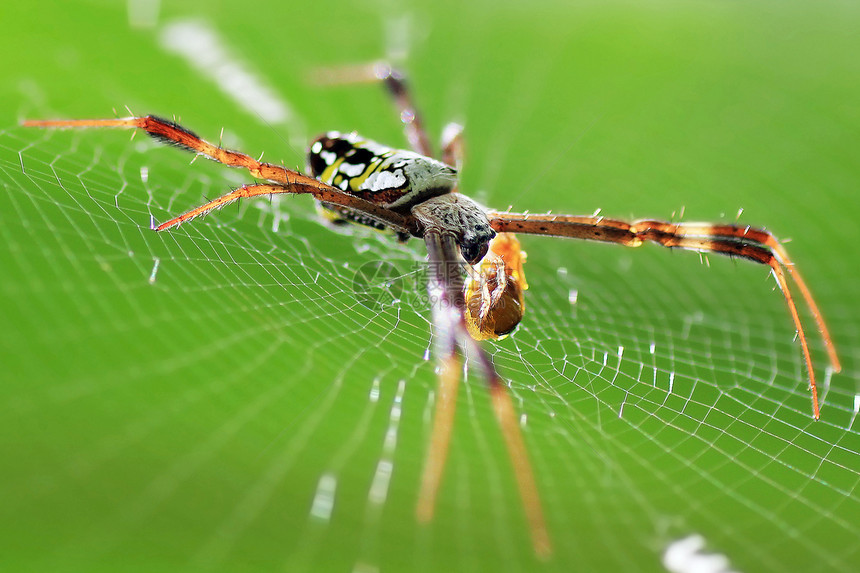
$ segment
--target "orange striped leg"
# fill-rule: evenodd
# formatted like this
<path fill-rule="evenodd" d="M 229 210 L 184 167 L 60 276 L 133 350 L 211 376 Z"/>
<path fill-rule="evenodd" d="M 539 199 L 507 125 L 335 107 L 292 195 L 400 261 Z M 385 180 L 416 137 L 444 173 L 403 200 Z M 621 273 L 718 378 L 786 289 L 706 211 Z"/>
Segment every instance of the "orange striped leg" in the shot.
<path fill-rule="evenodd" d="M 800 290 L 815 319 L 827 349 L 833 371 L 840 372 L 841 366 L 833 342 L 820 311 L 803 279 L 781 244 L 769 231 L 738 225 L 713 225 L 704 223 L 673 223 L 649 220 L 629 222 L 595 216 L 539 215 L 491 212 L 488 216 L 492 227 L 497 231 L 565 237 L 616 243 L 636 247 L 649 240 L 667 247 L 717 253 L 745 258 L 770 266 L 785 299 L 797 331 L 808 372 L 810 389 L 812 394 L 814 419 L 819 419 L 820 414 L 815 375 L 805 333 L 783 270 L 784 266 Z"/>
<path fill-rule="evenodd" d="M 142 129 L 155 139 L 199 154 L 229 166 L 247 169 L 254 177 L 280 183 L 286 185 L 304 184 L 314 186 L 321 185 L 317 180 L 281 166 L 261 162 L 243 153 L 224 149 L 204 140 L 191 131 L 172 121 L 151 115 L 143 117 L 136 117 L 109 119 L 77 120 L 26 120 L 21 124 L 28 127 L 63 128 L 113 127 Z"/>
<path fill-rule="evenodd" d="M 369 64 L 326 68 L 314 72 L 314 78 L 318 83 L 334 85 L 340 84 L 378 82 L 382 82 L 397 107 L 404 130 L 411 147 L 416 152 L 427 157 L 433 157 L 433 150 L 426 132 L 423 126 L 423 122 L 412 100 L 404 75 L 385 62 L 378 62 Z"/>
<path fill-rule="evenodd" d="M 159 225 L 155 230 L 161 231 L 174 227 L 227 205 L 239 199 L 259 196 L 285 193 L 298 194 L 310 194 L 320 200 L 357 210 L 370 217 L 377 219 L 396 231 L 409 234 L 411 228 L 408 219 L 404 216 L 354 196 L 347 194 L 323 184 L 319 186 L 310 186 L 302 184 L 286 186 L 271 184 L 258 184 L 240 187 L 220 197 Z"/>
<path fill-rule="evenodd" d="M 424 237 L 431 265 L 429 287 L 433 313 L 434 335 L 437 339 L 437 354 L 442 361 L 439 382 L 439 396 L 417 510 L 419 520 L 426 521 L 432 518 L 438 488 L 442 479 L 453 424 L 457 385 L 459 381 L 461 363 L 458 354 L 458 346 L 467 349 L 469 355 L 478 361 L 487 380 L 494 411 L 501 429 L 530 529 L 534 551 L 539 558 L 546 559 L 552 554 L 552 548 L 535 480 L 512 401 L 488 354 L 468 333 L 464 314 L 465 304 L 464 285 L 458 269 L 451 267 L 461 260 L 454 238 L 429 230 Z"/>
<path fill-rule="evenodd" d="M 397 231 L 408 235 L 417 231 L 408 218 L 295 171 L 267 163 L 260 162 L 245 154 L 224 149 L 205 141 L 189 130 L 174 122 L 152 116 L 112 119 L 78 120 L 25 120 L 22 125 L 30 127 L 62 128 L 113 127 L 142 129 L 157 140 L 183 148 L 229 166 L 247 169 L 254 177 L 268 180 L 277 183 L 243 186 L 169 221 L 158 226 L 156 230 L 161 231 L 183 223 L 242 198 L 283 193 L 310 194 L 319 200 L 362 212 Z"/>

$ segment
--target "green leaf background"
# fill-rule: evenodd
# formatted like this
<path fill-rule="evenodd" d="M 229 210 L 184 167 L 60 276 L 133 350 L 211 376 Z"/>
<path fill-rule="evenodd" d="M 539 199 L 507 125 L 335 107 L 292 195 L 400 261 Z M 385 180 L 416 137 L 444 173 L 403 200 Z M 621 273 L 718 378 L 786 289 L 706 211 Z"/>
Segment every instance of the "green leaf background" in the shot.
<path fill-rule="evenodd" d="M 9 571 L 130 571 L 665 570 L 661 556 L 672 541 L 696 534 L 740 571 L 852 571 L 860 559 L 860 440 L 855 424 L 860 332 L 858 233 L 860 164 L 860 6 L 850 2 L 490 2 L 148 3 L 141 1 L 8 4 L 2 8 L 0 95 L 0 317 L 0 457 L 0 566 Z M 465 123 L 468 151 L 462 190 L 495 207 L 633 217 L 734 221 L 766 226 L 783 239 L 810 284 L 832 330 L 845 368 L 828 379 L 822 343 L 804 310 L 825 397 L 821 422 L 812 422 L 805 370 L 783 302 L 764 268 L 711 255 L 703 266 L 696 255 L 528 237 L 529 314 L 515 336 L 488 346 L 515 398 L 556 551 L 548 562 L 536 560 L 510 466 L 480 375 L 470 369 L 461 388 L 452 450 L 433 523 L 417 524 L 414 509 L 431 422 L 434 365 L 424 357 L 429 341 L 428 312 L 407 300 L 375 310 L 358 305 L 350 290 L 356 268 L 378 259 L 394 261 L 411 285 L 422 250 L 373 233 L 337 234 L 320 224 L 307 198 L 248 202 L 158 236 L 148 227 L 248 180 L 240 174 L 139 137 L 108 130 L 46 132 L 17 127 L 21 118 L 112 117 L 115 109 L 177 117 L 201 135 L 242 149 L 294 167 L 304 164 L 299 139 L 331 129 L 352 130 L 399 147 L 406 144 L 386 94 L 375 85 L 323 87 L 310 80 L 319 68 L 394 57 L 408 73 L 431 134 L 453 119 Z M 262 121 L 158 41 L 165 24 L 190 19 L 212 28 L 229 52 L 296 111 L 292 131 Z M 373 502 L 368 493 L 385 460 L 393 467 L 384 503 Z M 313 508 L 322 486 L 334 484 L 332 513 L 324 519 Z"/>

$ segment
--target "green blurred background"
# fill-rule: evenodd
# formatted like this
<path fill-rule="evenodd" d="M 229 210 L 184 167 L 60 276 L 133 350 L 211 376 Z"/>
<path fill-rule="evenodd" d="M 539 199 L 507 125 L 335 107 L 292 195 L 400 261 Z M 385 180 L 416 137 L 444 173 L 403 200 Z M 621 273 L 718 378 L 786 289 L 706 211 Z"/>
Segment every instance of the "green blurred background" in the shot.
<path fill-rule="evenodd" d="M 697 532 L 739 571 L 852 571 L 860 559 L 860 438 L 855 426 L 860 315 L 856 184 L 860 177 L 860 5 L 848 2 L 499 2 L 176 3 L 131 2 L 24 3 L 2 7 L 0 107 L 0 313 L 5 327 L 0 331 L 0 567 L 10 571 L 501 570 L 665 570 L 660 557 L 671 542 Z M 763 267 L 648 248 L 638 251 L 545 239 L 527 239 L 530 313 L 518 334 L 490 347 L 515 396 L 556 550 L 549 562 L 534 559 L 510 466 L 479 376 L 471 375 L 463 386 L 449 464 L 433 524 L 417 525 L 413 514 L 430 425 L 428 399 L 435 385 L 426 312 L 407 303 L 373 310 L 357 305 L 350 289 L 356 267 L 385 257 L 406 270 L 421 258 L 421 244 L 400 246 L 382 236 L 334 234 L 318 223 L 309 200 L 249 203 L 157 236 L 148 227 L 248 179 L 227 169 L 115 131 L 43 132 L 16 127 L 21 118 L 110 117 L 127 105 L 137 113 L 174 114 L 197 133 L 255 154 L 300 167 L 303 138 L 330 129 L 353 130 L 399 147 L 406 144 L 384 91 L 373 85 L 322 87 L 309 79 L 320 68 L 390 57 L 407 70 L 431 134 L 453 119 L 465 123 L 468 151 L 461 188 L 494 207 L 668 219 L 685 208 L 685 220 L 735 220 L 766 226 L 789 243 L 831 327 L 845 366 L 828 387 L 821 422 L 812 423 L 804 367 L 783 302 Z M 159 40 L 167 24 L 189 18 L 213 29 L 231 54 L 294 109 L 294 120 L 271 126 L 246 110 Z M 386 461 L 394 465 L 385 501 L 377 504 L 367 494 Z M 333 483 L 336 491 L 330 517 L 312 503 Z M 826 358 L 812 325 L 809 334 L 821 379 Z"/>

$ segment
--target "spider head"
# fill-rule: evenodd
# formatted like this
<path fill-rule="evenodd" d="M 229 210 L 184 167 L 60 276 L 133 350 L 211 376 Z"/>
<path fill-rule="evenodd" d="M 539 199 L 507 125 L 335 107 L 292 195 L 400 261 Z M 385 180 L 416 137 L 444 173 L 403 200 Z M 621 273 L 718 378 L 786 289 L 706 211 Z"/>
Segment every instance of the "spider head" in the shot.
<path fill-rule="evenodd" d="M 471 265 L 477 264 L 484 258 L 488 251 L 490 241 L 495 235 L 495 231 L 487 225 L 485 228 L 483 226 L 470 228 L 465 231 L 462 238 L 459 243 L 461 254 L 464 260 Z"/>
<path fill-rule="evenodd" d="M 479 263 L 487 254 L 490 241 L 497 235 L 489 223 L 484 209 L 471 199 L 458 193 L 449 194 L 456 206 L 456 217 L 459 221 L 458 230 L 461 255 L 466 262 L 472 265 Z"/>
<path fill-rule="evenodd" d="M 466 262 L 472 265 L 476 264 L 487 254 L 490 241 L 497 235 L 490 225 L 484 209 L 473 200 L 459 193 L 447 193 L 440 196 L 431 198 L 413 207 L 411 211 L 425 233 L 436 233 L 450 236 L 455 238 L 460 249 L 461 255 Z"/>

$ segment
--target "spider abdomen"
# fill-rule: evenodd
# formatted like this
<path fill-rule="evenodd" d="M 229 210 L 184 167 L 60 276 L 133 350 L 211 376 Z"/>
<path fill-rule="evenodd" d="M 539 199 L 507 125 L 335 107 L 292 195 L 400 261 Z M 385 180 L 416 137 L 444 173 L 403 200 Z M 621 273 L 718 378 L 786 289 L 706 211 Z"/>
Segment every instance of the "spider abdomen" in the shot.
<path fill-rule="evenodd" d="M 405 210 L 430 198 L 449 193 L 455 188 L 457 180 L 457 171 L 452 167 L 434 159 L 409 151 L 393 149 L 364 138 L 355 133 L 346 134 L 330 132 L 312 142 L 308 155 L 309 168 L 312 175 L 323 182 L 338 188 L 348 193 L 390 209 Z"/>

